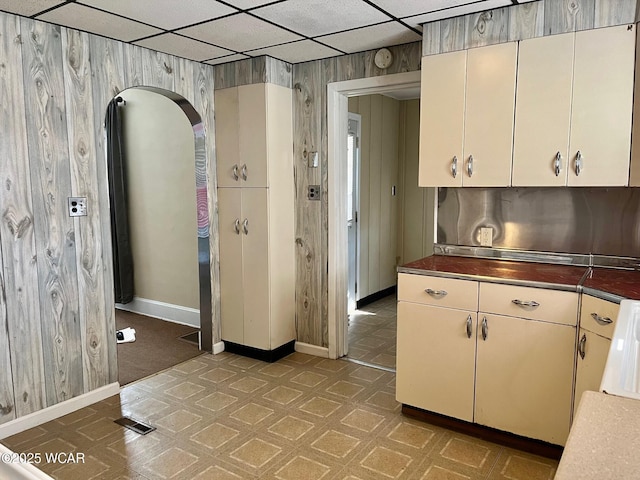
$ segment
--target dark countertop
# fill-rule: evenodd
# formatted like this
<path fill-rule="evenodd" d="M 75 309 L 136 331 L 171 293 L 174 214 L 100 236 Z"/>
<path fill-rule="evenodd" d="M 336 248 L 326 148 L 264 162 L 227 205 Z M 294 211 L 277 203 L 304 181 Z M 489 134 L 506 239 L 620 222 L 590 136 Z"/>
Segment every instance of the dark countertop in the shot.
<path fill-rule="evenodd" d="M 469 257 L 438 255 L 434 255 L 399 266 L 398 273 L 417 273 L 511 284 L 543 287 L 574 291 L 584 288 L 584 292 L 608 300 L 618 302 L 625 298 L 640 300 L 640 272 L 629 270 L 595 267 L 571 266 L 555 264 L 486 259 Z"/>
<path fill-rule="evenodd" d="M 623 298 L 635 300 L 640 300 L 640 272 L 632 270 L 625 270 L 595 267 L 589 270 L 589 272 L 582 285 L 584 289 L 585 293 L 591 294 L 592 290 L 604 292 Z"/>

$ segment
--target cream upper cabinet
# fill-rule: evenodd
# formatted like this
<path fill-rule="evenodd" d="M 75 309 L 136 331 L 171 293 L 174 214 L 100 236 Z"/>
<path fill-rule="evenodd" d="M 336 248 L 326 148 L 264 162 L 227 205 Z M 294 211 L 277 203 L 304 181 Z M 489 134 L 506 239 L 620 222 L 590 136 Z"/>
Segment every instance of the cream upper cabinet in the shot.
<path fill-rule="evenodd" d="M 476 383 L 475 398 L 475 422 L 531 438 L 538 439 L 563 446 L 568 436 L 570 423 L 574 363 L 575 327 L 511 317 L 481 313 L 478 314 Z"/>
<path fill-rule="evenodd" d="M 571 120 L 569 186 L 623 186 L 628 184 L 632 118 L 636 35 L 635 29 L 623 26 L 576 32 L 575 47 L 573 98 Z"/>
<path fill-rule="evenodd" d="M 534 38 L 522 41 L 519 45 L 512 182 L 512 186 L 566 186 L 567 179 L 573 74 L 574 33 Z"/>
<path fill-rule="evenodd" d="M 290 90 L 281 86 L 263 83 L 221 89 L 215 91 L 216 132 L 216 154 L 218 178 L 218 187 L 270 187 L 269 175 L 279 175 L 278 165 L 273 165 L 280 158 L 288 159 L 294 146 L 290 143 L 282 143 L 282 129 L 287 127 L 278 119 L 285 118 L 291 115 L 289 108 L 292 102 L 285 97 L 291 96 Z"/>
<path fill-rule="evenodd" d="M 517 54 L 517 43 L 512 42 L 422 58 L 420 146 L 419 186 L 506 186 L 510 185 Z"/>

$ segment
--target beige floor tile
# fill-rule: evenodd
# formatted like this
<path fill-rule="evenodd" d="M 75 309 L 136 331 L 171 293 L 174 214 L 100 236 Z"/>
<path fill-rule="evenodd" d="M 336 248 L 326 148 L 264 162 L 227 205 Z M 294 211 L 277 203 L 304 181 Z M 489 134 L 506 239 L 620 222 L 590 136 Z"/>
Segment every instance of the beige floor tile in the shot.
<path fill-rule="evenodd" d="M 211 466 L 193 478 L 193 480 L 246 480 L 247 476 L 246 472 L 241 471 L 236 473 L 230 470 L 219 465 L 214 465 L 216 466 Z"/>
<path fill-rule="evenodd" d="M 312 398 L 299 407 L 300 410 L 315 416 L 325 418 L 337 411 L 342 404 L 336 401 L 317 396 Z"/>
<path fill-rule="evenodd" d="M 297 399 L 303 395 L 302 391 L 285 386 L 280 385 L 266 393 L 262 395 L 262 398 L 276 403 L 284 406 L 289 404 Z"/>
<path fill-rule="evenodd" d="M 245 466 L 254 469 L 259 469 L 263 468 L 269 463 L 274 461 L 284 450 L 279 446 L 259 438 L 252 438 L 229 454 L 229 457 L 239 462 Z"/>
<path fill-rule="evenodd" d="M 356 383 L 343 380 L 334 383 L 325 389 L 326 392 L 341 397 L 348 399 L 352 399 L 357 395 L 364 390 L 364 387 Z"/>
<path fill-rule="evenodd" d="M 221 367 L 215 367 L 199 375 L 199 378 L 215 383 L 223 382 L 237 375 L 235 371 Z"/>
<path fill-rule="evenodd" d="M 272 434 L 294 442 L 299 440 L 306 434 L 314 428 L 315 424 L 292 415 L 287 415 L 269 427 L 267 431 Z"/>
<path fill-rule="evenodd" d="M 377 391 L 366 399 L 365 403 L 391 412 L 400 411 L 401 406 L 396 400 L 394 395 L 390 393 L 383 391 Z"/>
<path fill-rule="evenodd" d="M 78 459 L 78 463 L 67 462 L 60 464 L 59 468 L 54 469 L 51 475 L 55 478 L 67 480 L 90 480 L 106 474 L 120 470 L 120 468 L 113 468 L 97 459 L 91 455 L 85 455 L 84 458 Z"/>
<path fill-rule="evenodd" d="M 454 471 L 447 468 L 436 465 L 430 465 L 427 469 L 424 474 L 419 477 L 420 480 L 471 480 L 471 477 Z"/>
<path fill-rule="evenodd" d="M 208 425 L 190 436 L 191 440 L 211 450 L 215 451 L 240 435 L 240 431 L 217 422 L 212 424 Z"/>
<path fill-rule="evenodd" d="M 251 376 L 247 376 L 239 379 L 230 384 L 228 388 L 245 393 L 252 393 L 268 384 L 268 382 Z"/>
<path fill-rule="evenodd" d="M 266 375 L 270 377 L 275 377 L 277 378 L 282 377 L 294 371 L 294 367 L 280 363 L 272 363 L 263 367 L 258 370 L 261 374 Z"/>
<path fill-rule="evenodd" d="M 182 409 L 180 409 L 171 413 L 155 422 L 155 426 L 160 430 L 165 430 L 172 433 L 176 433 L 184 430 L 202 420 L 202 416 Z"/>
<path fill-rule="evenodd" d="M 345 459 L 363 442 L 356 437 L 334 430 L 328 430 L 322 434 L 319 438 L 311 443 L 311 447 L 320 453 L 329 455 L 338 459 Z"/>
<path fill-rule="evenodd" d="M 435 439 L 437 434 L 435 430 L 431 429 L 426 426 L 420 426 L 410 422 L 400 421 L 387 436 L 388 439 L 414 448 L 423 450 Z"/>
<path fill-rule="evenodd" d="M 340 420 L 343 425 L 357 429 L 364 432 L 370 433 L 380 427 L 385 420 L 385 416 L 380 414 L 357 408 L 352 411 Z"/>
<path fill-rule="evenodd" d="M 148 472 L 156 476 L 167 479 L 175 478 L 183 472 L 198 461 L 198 456 L 178 447 L 173 447 L 150 459 L 142 467 L 142 473 Z M 182 478 L 187 478 L 183 476 Z"/>
<path fill-rule="evenodd" d="M 252 402 L 247 404 L 232 412 L 228 415 L 232 418 L 252 426 L 254 426 L 268 418 L 270 416 L 274 415 L 275 411 L 267 407 Z"/>
<path fill-rule="evenodd" d="M 383 475 L 389 478 L 399 478 L 407 469 L 414 460 L 409 456 L 404 454 L 381 446 L 375 445 L 359 463 L 360 466 L 371 472 Z"/>
<path fill-rule="evenodd" d="M 331 467 L 302 455 L 297 455 L 281 468 L 275 472 L 275 478 L 282 480 L 320 480 L 327 476 L 331 470 Z"/>
<path fill-rule="evenodd" d="M 201 386 L 188 381 L 186 381 L 170 388 L 164 391 L 165 393 L 175 398 L 180 400 L 184 400 L 205 390 L 205 388 Z"/>
<path fill-rule="evenodd" d="M 317 386 L 328 378 L 327 376 L 319 373 L 308 371 L 303 371 L 290 379 L 290 382 L 307 387 L 313 388 Z"/>
<path fill-rule="evenodd" d="M 557 467 L 557 462 L 544 458 L 526 454 L 509 449 L 505 449 L 490 475 L 489 478 L 493 480 L 503 479 L 514 480 L 552 480 L 555 475 Z"/>
<path fill-rule="evenodd" d="M 208 363 L 204 361 L 200 361 L 197 356 L 193 361 L 188 362 L 184 362 L 173 367 L 173 371 L 176 372 L 182 373 L 186 375 L 192 375 L 205 369 L 208 367 Z"/>
<path fill-rule="evenodd" d="M 220 392 L 215 392 L 197 401 L 196 404 L 201 407 L 216 412 L 223 410 L 228 407 L 229 407 L 238 401 L 238 398 L 235 396 Z"/>

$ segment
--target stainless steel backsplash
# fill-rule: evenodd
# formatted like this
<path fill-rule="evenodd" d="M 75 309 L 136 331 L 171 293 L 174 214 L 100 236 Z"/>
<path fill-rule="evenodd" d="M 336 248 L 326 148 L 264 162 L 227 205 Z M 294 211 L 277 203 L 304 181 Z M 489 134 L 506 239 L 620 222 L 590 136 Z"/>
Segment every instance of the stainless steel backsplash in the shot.
<path fill-rule="evenodd" d="M 640 188 L 575 188 L 440 188 L 438 192 L 437 233 L 437 242 L 442 244 L 472 246 L 480 246 L 480 227 L 493 227 L 493 247 L 523 250 L 636 257 L 640 257 Z"/>

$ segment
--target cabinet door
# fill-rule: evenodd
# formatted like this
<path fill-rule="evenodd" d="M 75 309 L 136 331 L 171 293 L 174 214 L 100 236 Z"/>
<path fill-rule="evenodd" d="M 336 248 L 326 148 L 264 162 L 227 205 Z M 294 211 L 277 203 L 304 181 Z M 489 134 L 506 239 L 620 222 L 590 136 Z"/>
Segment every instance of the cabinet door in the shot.
<path fill-rule="evenodd" d="M 511 175 L 517 54 L 517 42 L 508 43 L 471 49 L 468 51 L 465 107 L 464 146 L 464 176 L 463 185 L 489 187 L 510 186 Z"/>
<path fill-rule="evenodd" d="M 244 188 L 242 192 L 242 271 L 244 294 L 244 345 L 269 350 L 270 346 L 270 323 L 268 241 L 268 201 L 266 188 Z"/>
<path fill-rule="evenodd" d="M 477 423 L 531 438 L 543 440 L 555 444 L 564 445 L 568 435 L 570 423 L 575 343 L 575 327 L 509 317 L 478 313 L 475 409 L 475 419 Z M 481 332 L 486 318 L 486 339 Z"/>
<path fill-rule="evenodd" d="M 467 323 L 473 331 L 476 323 L 476 313 L 472 312 L 428 306 L 405 302 L 398 302 L 397 366 L 396 381 L 396 397 L 399 402 L 467 421 L 473 421 L 474 372 L 476 335 L 467 336 Z"/>
<path fill-rule="evenodd" d="M 244 344 L 243 293 L 242 266 L 242 238 L 240 222 L 242 218 L 241 203 L 241 189 L 235 188 L 218 188 L 219 215 L 220 267 L 221 313 L 221 329 L 222 339 L 239 344 Z"/>
<path fill-rule="evenodd" d="M 258 84 L 246 85 L 238 87 L 239 120 L 240 126 L 238 135 L 241 184 L 244 187 L 267 187 L 267 162 L 268 158 L 267 147 L 267 107 L 266 84 Z"/>
<path fill-rule="evenodd" d="M 581 328 L 579 334 L 577 364 L 574 406 L 574 415 L 577 410 L 582 394 L 586 391 L 599 391 L 610 347 L 610 340 L 585 330 Z"/>
<path fill-rule="evenodd" d="M 419 186 L 444 186 L 449 187 L 462 186 L 465 92 L 466 50 L 449 53 L 423 57 L 421 75 L 420 128 L 419 163 Z M 458 166 L 454 169 L 454 161 Z"/>
<path fill-rule="evenodd" d="M 241 165 L 238 148 L 240 123 L 239 118 L 238 89 L 234 87 L 214 91 L 215 111 L 215 133 L 217 172 L 218 187 L 226 187 L 241 186 L 239 169 Z"/>
<path fill-rule="evenodd" d="M 574 80 L 570 145 L 571 166 L 568 181 L 569 186 L 623 186 L 628 184 L 633 96 L 635 41 L 635 29 L 630 30 L 625 26 L 621 26 L 576 32 L 575 49 Z M 578 151 L 582 158 L 578 162 Z"/>
<path fill-rule="evenodd" d="M 566 186 L 567 176 L 573 71 L 574 33 L 526 39 L 520 42 L 518 54 L 516 108 L 512 178 L 512 186 Z"/>

